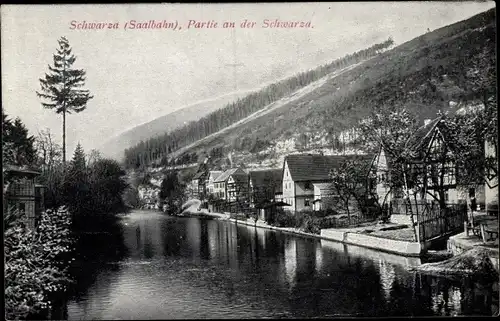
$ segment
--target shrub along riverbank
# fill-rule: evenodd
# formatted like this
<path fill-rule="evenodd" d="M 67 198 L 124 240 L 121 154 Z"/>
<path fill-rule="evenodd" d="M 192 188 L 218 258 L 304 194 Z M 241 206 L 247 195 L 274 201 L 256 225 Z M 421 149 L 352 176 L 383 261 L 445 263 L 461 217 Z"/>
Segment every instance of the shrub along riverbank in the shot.
<path fill-rule="evenodd" d="M 72 260 L 72 248 L 74 240 L 71 236 L 71 215 L 64 207 L 54 211 L 49 209 L 42 214 L 38 228 L 34 230 L 27 228 L 25 219 L 17 213 L 4 213 L 4 242 L 5 264 L 4 268 L 5 276 L 5 317 L 9 320 L 13 319 L 40 318 L 48 312 L 52 306 L 52 302 L 59 292 L 65 291 L 70 281 L 66 270 Z"/>
<path fill-rule="evenodd" d="M 76 149 L 72 160 L 64 165 L 61 159 L 61 148 L 51 140 L 50 132 L 43 132 L 37 138 L 29 136 L 27 130 L 19 119 L 12 121 L 3 115 L 2 140 L 3 169 L 8 165 L 12 165 L 40 170 L 42 175 L 36 178 L 36 183 L 44 185 L 45 212 L 41 213 L 36 229 L 29 229 L 26 224 L 26 216 L 4 206 L 3 211 L 4 218 L 5 286 L 5 315 L 7 319 L 40 319 L 49 318 L 51 309 L 55 300 L 65 296 L 71 282 L 72 276 L 68 269 L 75 258 L 85 260 L 80 251 L 74 251 L 75 246 L 86 248 L 89 243 L 89 238 L 80 238 L 82 234 L 92 231 L 110 232 L 117 218 L 115 214 L 127 211 L 123 197 L 128 188 L 125 178 L 125 173 L 116 161 L 104 158 L 94 151 L 86 155 L 80 145 Z M 3 185 L 4 195 L 16 178 L 4 176 Z"/>
<path fill-rule="evenodd" d="M 331 211 L 303 211 L 295 213 L 288 211 L 279 211 L 266 223 L 275 227 L 295 228 L 306 233 L 316 234 L 319 235 L 322 229 L 333 228 L 337 228 L 356 227 L 368 223 L 377 221 L 376 216 L 366 216 L 354 214 L 350 218 L 346 215 L 335 214 Z M 229 218 L 241 221 L 257 221 L 257 215 L 234 214 L 230 214 Z"/>
<path fill-rule="evenodd" d="M 490 257 L 498 256 L 498 252 L 492 250 L 484 247 L 476 247 L 442 261 L 424 264 L 414 268 L 418 272 L 426 274 L 442 276 L 450 278 L 462 278 L 465 276 L 469 276 L 480 279 L 483 282 L 498 281 L 499 275 L 497 271 L 494 267 Z"/>

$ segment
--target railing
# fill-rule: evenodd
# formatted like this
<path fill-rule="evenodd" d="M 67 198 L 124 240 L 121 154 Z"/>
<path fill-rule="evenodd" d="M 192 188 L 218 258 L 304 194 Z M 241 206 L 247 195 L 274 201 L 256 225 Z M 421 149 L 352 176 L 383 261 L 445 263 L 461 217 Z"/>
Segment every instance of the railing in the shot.
<path fill-rule="evenodd" d="M 364 223 L 376 222 L 376 219 L 369 217 L 355 215 L 351 216 L 350 223 L 347 216 L 348 215 L 343 215 L 339 217 L 326 217 L 320 218 L 321 226 L 322 229 L 327 228 L 341 228 L 356 227 Z"/>
<path fill-rule="evenodd" d="M 423 208 L 423 211 L 418 213 L 416 223 L 416 228 L 417 236 L 420 242 L 423 242 L 437 237 L 462 231 L 464 222 L 467 218 L 467 209 L 466 204 L 448 204 L 446 209 L 441 209 L 434 203 Z"/>
<path fill-rule="evenodd" d="M 446 209 L 441 209 L 437 202 L 431 202 L 424 200 L 411 200 L 409 204 L 405 199 L 395 199 L 391 201 L 391 214 L 402 215 L 413 215 L 415 232 L 419 241 L 423 242 L 441 236 L 454 233 L 463 230 L 463 224 L 467 219 L 467 209 L 466 204 L 447 204 Z"/>

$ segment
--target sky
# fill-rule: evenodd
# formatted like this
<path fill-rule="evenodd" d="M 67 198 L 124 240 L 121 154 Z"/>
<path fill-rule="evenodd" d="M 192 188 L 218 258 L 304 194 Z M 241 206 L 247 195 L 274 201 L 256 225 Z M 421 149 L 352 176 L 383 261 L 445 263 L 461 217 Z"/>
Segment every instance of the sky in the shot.
<path fill-rule="evenodd" d="M 86 70 L 86 87 L 95 98 L 90 100 L 85 111 L 67 116 L 67 154 L 68 159 L 79 141 L 87 152 L 101 145 L 110 138 L 136 126 L 191 104 L 221 96 L 234 92 L 260 88 L 265 83 L 304 71 L 385 40 L 391 35 L 397 45 L 412 39 L 424 33 L 465 19 L 494 7 L 496 3 L 475 1 L 447 2 L 373 2 L 222 4 L 141 4 L 87 5 L 2 5 L 1 15 L 2 110 L 11 117 L 20 117 L 32 135 L 48 128 L 62 143 L 62 116 L 42 107 L 36 93 L 40 88 L 39 81 L 53 64 L 52 56 L 58 47 L 57 40 L 63 36 L 67 38 L 77 59 L 73 67 Z M 146 23 L 150 20 L 176 22 L 182 29 L 130 29 L 131 20 Z M 311 28 L 263 28 L 265 19 L 284 21 L 311 21 Z M 76 23 L 118 23 L 119 29 L 83 30 L 71 29 L 72 21 Z M 215 21 L 219 28 L 187 28 L 190 20 L 198 22 Z M 241 28 L 240 23 L 245 20 L 257 22 L 253 28 Z M 222 28 L 223 21 L 235 22 L 236 28 Z"/>

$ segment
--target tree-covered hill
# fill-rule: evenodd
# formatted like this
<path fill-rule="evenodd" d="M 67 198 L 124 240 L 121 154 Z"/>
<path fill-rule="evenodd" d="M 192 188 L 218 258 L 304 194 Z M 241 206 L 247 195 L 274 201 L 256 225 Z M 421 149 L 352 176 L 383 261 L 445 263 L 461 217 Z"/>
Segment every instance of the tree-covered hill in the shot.
<path fill-rule="evenodd" d="M 142 165 L 163 159 L 167 160 L 168 155 L 185 146 L 227 127 L 252 114 L 305 86 L 335 71 L 349 66 L 378 55 L 382 51 L 393 45 L 393 40 L 389 38 L 388 40 L 365 49 L 346 56 L 312 70 L 306 71 L 276 83 L 270 85 L 256 92 L 250 94 L 213 112 L 197 121 L 191 122 L 185 126 L 160 136 L 148 139 L 125 151 L 126 162 L 128 166 Z"/>
<path fill-rule="evenodd" d="M 155 153 L 155 148 L 149 141 L 126 151 L 127 166 L 147 165 L 153 160 L 173 158 L 180 162 L 195 161 L 199 155 L 207 154 L 215 158 L 225 158 L 231 150 L 254 158 L 265 157 L 257 153 L 273 147 L 277 142 L 293 137 L 304 137 L 304 141 L 323 140 L 327 146 L 332 146 L 341 133 L 356 127 L 359 121 L 378 108 L 395 105 L 405 107 L 418 116 L 421 120 L 434 117 L 439 110 L 445 110 L 471 93 L 471 82 L 469 74 L 482 56 L 491 57 L 488 63 L 495 65 L 496 33 L 495 9 L 493 9 L 468 19 L 430 32 L 382 53 L 362 56 L 353 55 L 342 64 L 338 61 L 302 74 L 264 89 L 260 95 L 252 95 L 191 124 L 163 137 L 158 148 L 166 148 L 166 152 Z M 361 61 L 365 61 L 337 76 L 328 78 L 312 90 L 303 94 L 294 96 L 295 91 L 339 69 Z M 262 115 L 244 118 L 265 104 L 283 98 L 286 102 Z M 239 120 L 238 125 L 234 125 L 218 134 L 219 130 Z"/>

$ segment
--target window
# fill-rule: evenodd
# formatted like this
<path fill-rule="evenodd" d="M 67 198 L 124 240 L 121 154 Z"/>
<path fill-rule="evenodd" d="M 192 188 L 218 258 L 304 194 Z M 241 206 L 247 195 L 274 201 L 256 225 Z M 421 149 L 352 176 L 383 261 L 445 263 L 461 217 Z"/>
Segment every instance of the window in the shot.
<path fill-rule="evenodd" d="M 30 195 L 28 196 L 34 195 L 33 192 L 34 192 L 33 187 L 33 182 L 27 179 L 23 179 L 18 182 L 13 183 L 10 188 L 10 193 L 14 195 Z"/>
<path fill-rule="evenodd" d="M 305 181 L 304 187 L 306 190 L 310 190 L 311 188 L 311 184 L 308 180 L 306 183 Z"/>
<path fill-rule="evenodd" d="M 24 215 L 26 210 L 26 206 L 25 205 L 27 204 L 23 203 L 19 203 L 19 205 L 18 206 L 20 215 Z"/>
<path fill-rule="evenodd" d="M 310 205 L 310 200 L 306 198 L 304 201 L 304 206 L 309 207 Z"/>

